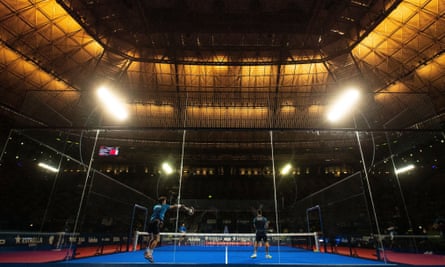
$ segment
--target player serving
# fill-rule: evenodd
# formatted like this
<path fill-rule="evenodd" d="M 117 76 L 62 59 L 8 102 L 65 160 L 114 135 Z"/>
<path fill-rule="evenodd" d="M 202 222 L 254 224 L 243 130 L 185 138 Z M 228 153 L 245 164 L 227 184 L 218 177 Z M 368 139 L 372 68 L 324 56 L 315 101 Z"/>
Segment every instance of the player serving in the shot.
<path fill-rule="evenodd" d="M 166 212 L 171 209 L 180 208 L 184 209 L 189 215 L 193 215 L 194 211 L 194 207 L 187 207 L 182 204 L 175 204 L 173 205 L 167 204 L 167 199 L 164 195 L 158 199 L 158 203 L 153 206 L 153 209 L 148 226 L 149 240 L 148 246 L 143 256 L 152 263 L 154 262 L 153 257 L 153 251 L 156 246 L 160 240 L 160 232 L 163 226 L 163 222 L 165 217 Z"/>

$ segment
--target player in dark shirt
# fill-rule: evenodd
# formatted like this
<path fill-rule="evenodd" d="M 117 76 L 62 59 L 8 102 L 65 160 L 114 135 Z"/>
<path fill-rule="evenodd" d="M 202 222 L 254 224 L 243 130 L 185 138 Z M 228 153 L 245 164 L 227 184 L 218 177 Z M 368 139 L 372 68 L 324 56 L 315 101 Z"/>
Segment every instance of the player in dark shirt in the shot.
<path fill-rule="evenodd" d="M 251 258 L 256 258 L 257 256 L 257 250 L 260 243 L 260 241 L 264 243 L 266 255 L 266 259 L 271 259 L 272 257 L 269 253 L 269 247 L 270 247 L 267 236 L 267 230 L 269 225 L 269 221 L 266 217 L 262 216 L 262 212 L 260 209 L 257 211 L 257 215 L 253 220 L 253 224 L 256 234 L 255 240 L 254 243 L 254 251 L 252 255 L 251 254 Z"/>

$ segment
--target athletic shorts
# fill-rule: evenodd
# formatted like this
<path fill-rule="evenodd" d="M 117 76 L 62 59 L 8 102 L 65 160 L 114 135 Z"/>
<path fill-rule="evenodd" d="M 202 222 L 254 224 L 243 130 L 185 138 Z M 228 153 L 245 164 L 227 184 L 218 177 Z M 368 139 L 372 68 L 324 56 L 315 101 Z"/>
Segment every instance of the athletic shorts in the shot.
<path fill-rule="evenodd" d="M 149 222 L 151 223 L 148 224 L 148 232 L 156 235 L 159 234 L 163 225 L 163 222 L 161 220 L 157 219 L 154 220 Z"/>
<path fill-rule="evenodd" d="M 256 239 L 254 239 L 258 242 L 262 242 L 261 241 L 267 242 L 267 236 L 266 232 L 257 232 L 256 235 Z"/>

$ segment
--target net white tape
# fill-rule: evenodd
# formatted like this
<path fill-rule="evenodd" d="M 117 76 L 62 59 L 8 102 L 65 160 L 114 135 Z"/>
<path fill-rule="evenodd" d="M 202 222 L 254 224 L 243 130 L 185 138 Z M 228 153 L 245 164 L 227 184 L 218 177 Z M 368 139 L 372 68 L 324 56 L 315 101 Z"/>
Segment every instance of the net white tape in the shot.
<path fill-rule="evenodd" d="M 161 234 L 161 243 L 164 245 L 175 245 L 178 241 L 183 241 L 184 245 L 197 246 L 252 246 L 255 239 L 255 233 L 185 233 L 165 232 Z M 314 232 L 312 233 L 268 233 L 268 240 L 271 246 L 277 245 L 284 246 L 291 246 L 304 245 L 311 248 L 315 251 L 319 251 L 319 246 L 318 233 Z M 149 233 L 145 232 L 136 231 L 133 243 L 133 250 L 137 250 L 138 246 L 143 247 L 143 244 L 148 242 L 149 237 Z"/>

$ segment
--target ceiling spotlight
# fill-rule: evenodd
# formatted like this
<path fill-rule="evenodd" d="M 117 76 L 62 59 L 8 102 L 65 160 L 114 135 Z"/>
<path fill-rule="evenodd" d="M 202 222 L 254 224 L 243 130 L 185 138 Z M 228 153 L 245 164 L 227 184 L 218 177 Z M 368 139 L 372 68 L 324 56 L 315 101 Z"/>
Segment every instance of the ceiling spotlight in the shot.
<path fill-rule="evenodd" d="M 415 168 L 415 166 L 411 164 L 406 166 L 395 170 L 395 173 L 398 174 L 406 172 Z"/>
<path fill-rule="evenodd" d="M 173 173 L 173 168 L 167 163 L 163 163 L 162 166 L 163 171 L 168 175 L 172 173 Z"/>
<path fill-rule="evenodd" d="M 350 89 L 350 90 L 345 91 L 337 100 L 331 108 L 328 113 L 327 117 L 329 121 L 334 122 L 338 121 L 342 118 L 343 118 L 345 114 L 351 110 L 358 100 L 360 95 L 358 90 L 354 89 Z"/>
<path fill-rule="evenodd" d="M 128 117 L 128 113 L 123 102 L 118 97 L 114 95 L 105 87 L 101 87 L 97 90 L 97 94 L 104 107 L 106 108 L 109 113 L 119 120 L 124 120 Z"/>
<path fill-rule="evenodd" d="M 281 170 L 281 174 L 283 175 L 287 175 L 290 171 L 292 167 L 291 164 L 286 164 Z"/>
<path fill-rule="evenodd" d="M 56 172 L 60 171 L 56 168 L 44 163 L 40 162 L 39 164 L 38 162 L 38 166 L 45 169 L 50 171 L 52 172 Z"/>

